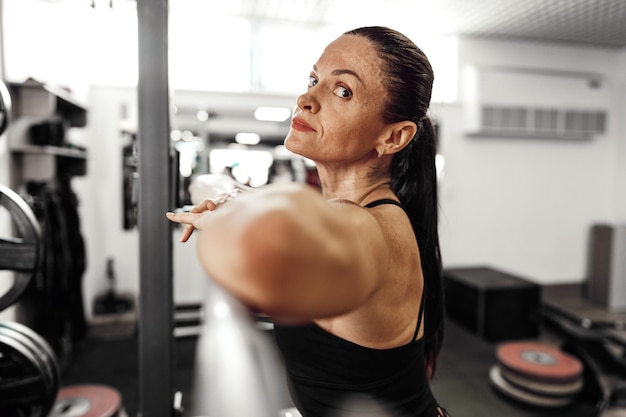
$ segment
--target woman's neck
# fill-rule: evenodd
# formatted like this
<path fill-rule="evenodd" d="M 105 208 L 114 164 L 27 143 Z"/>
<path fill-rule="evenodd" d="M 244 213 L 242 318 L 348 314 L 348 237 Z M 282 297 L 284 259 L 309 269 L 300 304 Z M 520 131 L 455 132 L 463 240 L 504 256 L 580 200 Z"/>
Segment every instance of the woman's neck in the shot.
<path fill-rule="evenodd" d="M 333 182 L 330 183 L 322 181 L 322 192 L 324 197 L 328 200 L 332 200 L 336 199 L 343 200 L 348 200 L 359 205 L 364 205 L 374 200 L 381 198 L 388 198 L 394 195 L 391 189 L 391 180 L 388 178 L 382 178 L 374 181 L 358 180 L 348 180 Z"/>

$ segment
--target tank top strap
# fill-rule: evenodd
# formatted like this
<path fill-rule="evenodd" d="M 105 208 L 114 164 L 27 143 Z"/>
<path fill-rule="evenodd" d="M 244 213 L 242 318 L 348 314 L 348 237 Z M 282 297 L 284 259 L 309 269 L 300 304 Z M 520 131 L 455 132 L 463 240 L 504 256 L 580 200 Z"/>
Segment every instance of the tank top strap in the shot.
<path fill-rule="evenodd" d="M 389 199 L 380 199 L 371 202 L 364 206 L 366 208 L 371 208 L 384 204 L 390 204 L 395 205 L 403 209 L 404 211 L 404 208 L 401 203 L 395 200 Z"/>
<path fill-rule="evenodd" d="M 416 328 L 413 336 L 411 340 L 412 341 L 416 340 L 417 337 L 420 329 L 423 316 L 424 308 L 424 302 L 425 294 L 426 290 L 424 285 L 423 291 L 422 289 L 422 294 L 420 302 L 420 306 L 418 315 L 418 319 Z"/>

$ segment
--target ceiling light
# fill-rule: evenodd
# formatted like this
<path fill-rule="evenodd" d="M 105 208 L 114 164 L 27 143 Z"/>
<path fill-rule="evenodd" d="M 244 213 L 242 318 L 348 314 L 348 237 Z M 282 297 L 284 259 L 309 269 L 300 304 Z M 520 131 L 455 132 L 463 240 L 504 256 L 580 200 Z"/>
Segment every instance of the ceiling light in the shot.
<path fill-rule="evenodd" d="M 170 139 L 174 141 L 178 141 L 182 139 L 182 133 L 179 129 L 175 129 L 171 131 L 170 135 Z"/>
<path fill-rule="evenodd" d="M 255 145 L 259 143 L 260 141 L 260 137 L 258 134 L 254 133 L 245 133 L 241 132 L 243 133 L 237 133 L 235 137 L 235 141 L 240 144 L 247 145 Z"/>
<path fill-rule="evenodd" d="M 209 113 L 205 110 L 199 110 L 196 115 L 198 120 L 201 121 L 207 121 L 209 118 Z"/>
<path fill-rule="evenodd" d="M 254 111 L 254 116 L 256 120 L 265 121 L 272 121 L 281 122 L 287 120 L 291 115 L 291 110 L 287 108 L 283 107 L 259 107 Z"/>

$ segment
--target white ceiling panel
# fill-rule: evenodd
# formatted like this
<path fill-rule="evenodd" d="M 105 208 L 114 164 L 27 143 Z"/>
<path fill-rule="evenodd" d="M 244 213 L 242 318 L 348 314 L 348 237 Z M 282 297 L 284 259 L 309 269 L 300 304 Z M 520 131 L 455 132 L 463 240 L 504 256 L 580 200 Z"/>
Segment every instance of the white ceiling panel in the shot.
<path fill-rule="evenodd" d="M 241 0 L 240 14 L 253 19 L 291 22 L 310 25 L 340 24 L 346 22 L 356 21 L 376 22 L 378 18 L 382 24 L 391 25 L 394 19 L 405 24 L 414 24 L 416 28 L 423 27 L 429 31 L 441 34 L 498 39 L 514 39 L 594 45 L 615 48 L 626 47 L 626 0 L 260 0 Z"/>

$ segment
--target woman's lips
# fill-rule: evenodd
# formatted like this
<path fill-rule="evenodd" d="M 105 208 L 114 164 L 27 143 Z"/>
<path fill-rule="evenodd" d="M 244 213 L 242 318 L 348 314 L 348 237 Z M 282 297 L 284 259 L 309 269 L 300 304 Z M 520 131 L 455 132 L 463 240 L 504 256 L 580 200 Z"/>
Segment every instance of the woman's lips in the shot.
<path fill-rule="evenodd" d="M 303 132 L 315 132 L 315 128 L 314 130 L 307 122 L 300 118 L 297 118 L 297 117 L 292 119 L 291 127 L 296 130 Z"/>

